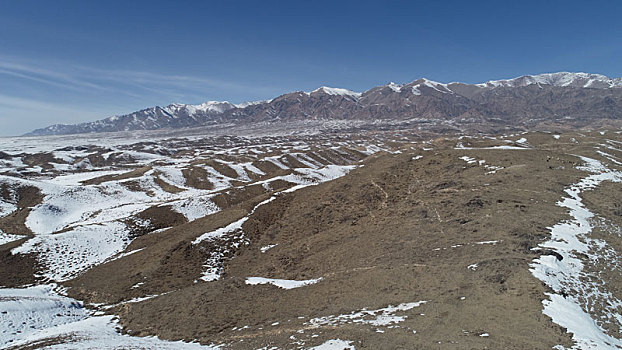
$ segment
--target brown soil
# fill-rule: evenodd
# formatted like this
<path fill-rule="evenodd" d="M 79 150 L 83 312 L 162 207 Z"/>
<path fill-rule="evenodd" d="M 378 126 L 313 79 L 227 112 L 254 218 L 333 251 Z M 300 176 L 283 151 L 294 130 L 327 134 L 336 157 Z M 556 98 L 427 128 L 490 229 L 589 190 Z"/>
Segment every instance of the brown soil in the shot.
<path fill-rule="evenodd" d="M 308 168 L 308 166 L 303 163 L 299 161 L 294 157 L 290 155 L 285 155 L 282 159 L 283 162 L 291 168 Z"/>
<path fill-rule="evenodd" d="M 263 186 L 258 184 L 256 184 L 243 187 L 237 187 L 227 190 L 222 191 L 212 198 L 212 200 L 218 207 L 223 208 L 227 208 L 244 202 L 265 194 L 268 192 Z M 293 186 L 289 183 L 284 183 L 284 188 Z M 272 187 L 272 190 L 276 190 L 281 189 Z"/>
<path fill-rule="evenodd" d="M 153 181 L 165 191 L 171 193 L 179 193 L 184 191 L 185 190 L 169 183 L 161 178 L 160 176 L 156 176 Z"/>
<path fill-rule="evenodd" d="M 43 196 L 37 187 L 24 186 L 15 189 L 14 192 L 5 187 L 0 188 L 0 192 L 5 200 L 16 204 L 18 209 L 14 212 L 4 217 L 0 217 L 0 230 L 7 233 L 20 235 L 31 236 L 33 232 L 25 225 L 25 221 L 32 208 L 37 205 L 43 200 Z"/>
<path fill-rule="evenodd" d="M 204 169 L 200 167 L 189 167 L 182 170 L 182 174 L 186 179 L 186 185 L 192 187 L 199 189 L 210 190 L 214 188 L 213 184 L 209 180 L 209 173 Z"/>
<path fill-rule="evenodd" d="M 38 279 L 34 276 L 39 267 L 35 254 L 23 254 L 15 255 L 11 254 L 11 250 L 28 240 L 32 235 L 32 231 L 24 224 L 31 208 L 42 202 L 43 196 L 37 188 L 28 186 L 15 189 L 13 193 L 3 186 L 0 191 L 4 199 L 17 204 L 18 210 L 0 219 L 0 230 L 7 233 L 21 235 L 25 235 L 24 239 L 17 240 L 0 246 L 0 286 L 7 287 L 17 287 L 23 285 L 35 283 Z"/>
<path fill-rule="evenodd" d="M 152 207 L 137 214 L 128 220 L 130 231 L 130 236 L 132 239 L 149 233 L 153 231 L 176 226 L 186 223 L 187 219 L 181 214 L 173 210 L 168 206 L 159 206 L 157 207 Z"/>
<path fill-rule="evenodd" d="M 204 164 L 211 167 L 221 174 L 223 175 L 234 179 L 238 177 L 238 173 L 233 169 L 227 165 L 217 161 L 213 160 L 209 160 L 202 163 Z"/>
<path fill-rule="evenodd" d="M 65 163 L 61 160 L 56 159 L 51 153 L 39 153 L 35 154 L 28 154 L 23 156 L 22 159 L 23 162 L 31 166 L 39 166 L 44 169 L 51 169 L 54 167 L 49 162 L 61 163 Z"/>
<path fill-rule="evenodd" d="M 283 169 L 282 169 L 270 161 L 260 160 L 252 163 L 253 165 L 262 171 L 268 174 L 273 174 L 282 175 L 278 172 L 282 172 L 284 174 L 288 171 Z"/>
<path fill-rule="evenodd" d="M 128 172 L 116 175 L 107 175 L 87 180 L 82 182 L 85 185 L 98 185 L 110 181 L 115 181 L 129 179 L 133 178 L 140 177 L 145 173 L 151 169 L 151 167 L 147 166 L 146 167 L 142 167 Z"/>
<path fill-rule="evenodd" d="M 35 254 L 21 254 L 15 255 L 11 254 L 11 249 L 15 248 L 27 240 L 27 238 L 20 240 L 11 242 L 0 246 L 0 287 L 12 288 L 35 283 L 38 279 L 34 276 L 39 267 Z"/>

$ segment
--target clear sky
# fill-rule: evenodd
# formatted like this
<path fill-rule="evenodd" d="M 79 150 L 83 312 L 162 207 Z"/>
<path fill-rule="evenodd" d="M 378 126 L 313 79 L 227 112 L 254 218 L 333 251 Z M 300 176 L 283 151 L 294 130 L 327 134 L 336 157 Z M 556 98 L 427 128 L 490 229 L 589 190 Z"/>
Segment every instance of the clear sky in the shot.
<path fill-rule="evenodd" d="M 308 91 L 324 85 L 362 91 L 391 81 L 404 83 L 423 77 L 442 82 L 459 81 L 470 83 L 555 71 L 582 71 L 622 77 L 622 1 L 464 1 L 259 1 L 128 1 L 0 0 L 0 135 L 15 135 L 54 123 L 71 123 L 93 120 L 172 102 L 199 103 L 211 100 L 227 100 L 235 103 L 270 98 L 294 90 Z"/>

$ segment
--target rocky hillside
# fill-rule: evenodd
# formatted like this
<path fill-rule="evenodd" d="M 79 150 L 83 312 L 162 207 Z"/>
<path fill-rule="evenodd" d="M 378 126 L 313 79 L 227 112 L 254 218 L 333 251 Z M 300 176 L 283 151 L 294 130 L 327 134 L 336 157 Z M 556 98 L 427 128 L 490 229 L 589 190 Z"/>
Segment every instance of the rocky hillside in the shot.
<path fill-rule="evenodd" d="M 481 84 L 443 83 L 420 79 L 407 84 L 387 84 L 359 93 L 343 89 L 322 87 L 311 92 L 292 92 L 270 100 L 234 105 L 227 102 L 209 102 L 199 105 L 172 104 L 166 107 L 154 107 L 129 114 L 75 125 L 57 125 L 35 130 L 27 135 L 51 135 L 138 130 L 152 130 L 229 124 L 244 125 L 259 123 L 325 121 L 339 120 L 359 125 L 386 125 L 407 124 L 417 127 L 428 128 L 441 126 L 457 130 L 472 129 L 480 131 L 496 131 L 509 127 L 526 129 L 541 128 L 562 123 L 570 127 L 601 125 L 622 120 L 622 78 L 613 79 L 596 74 L 562 72 L 486 82 Z"/>

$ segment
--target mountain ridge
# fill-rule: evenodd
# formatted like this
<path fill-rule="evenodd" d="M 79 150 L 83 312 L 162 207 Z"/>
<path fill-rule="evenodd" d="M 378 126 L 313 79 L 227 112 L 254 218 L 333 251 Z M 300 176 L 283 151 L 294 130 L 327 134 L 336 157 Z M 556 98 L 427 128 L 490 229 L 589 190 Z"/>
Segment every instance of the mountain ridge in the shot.
<path fill-rule="evenodd" d="M 363 92 L 323 86 L 310 92 L 298 91 L 287 93 L 270 100 L 233 104 L 226 101 L 210 101 L 197 105 L 173 103 L 163 107 L 158 106 L 147 108 L 124 115 L 118 115 L 91 122 L 75 124 L 56 124 L 30 132 L 24 136 L 35 136 L 160 129 L 170 129 L 204 126 L 226 123 L 260 122 L 282 120 L 329 119 L 393 119 L 424 118 L 457 120 L 474 117 L 499 119 L 516 124 L 522 115 L 552 119 L 559 117 L 585 118 L 599 116 L 621 120 L 622 115 L 616 107 L 622 104 L 622 78 L 610 78 L 601 74 L 558 72 L 535 75 L 526 75 L 511 79 L 493 80 L 477 84 L 469 84 L 457 82 L 442 83 L 422 78 L 403 84 L 390 83 L 372 88 Z M 539 99 L 545 93 L 550 102 L 533 105 L 531 101 Z M 569 92 L 577 89 L 588 92 L 580 94 Z M 503 104 L 516 106 L 509 111 Z M 591 110 L 599 113 L 590 115 Z M 539 91 L 533 91 L 534 85 Z"/>

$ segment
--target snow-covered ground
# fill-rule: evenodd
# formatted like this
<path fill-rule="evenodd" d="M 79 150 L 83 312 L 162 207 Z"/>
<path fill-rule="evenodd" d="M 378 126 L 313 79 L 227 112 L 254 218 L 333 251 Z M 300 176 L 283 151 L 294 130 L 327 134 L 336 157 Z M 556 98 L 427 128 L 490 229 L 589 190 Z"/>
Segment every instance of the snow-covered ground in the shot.
<path fill-rule="evenodd" d="M 278 287 L 284 289 L 291 289 L 298 288 L 309 285 L 317 283 L 323 279 L 321 278 L 305 280 L 290 280 L 269 278 L 259 277 L 247 277 L 245 283 L 251 285 L 255 285 L 270 284 Z"/>
<path fill-rule="evenodd" d="M 309 350 L 355 350 L 355 347 L 351 344 L 354 342 L 338 339 L 331 339 L 317 346 L 309 348 Z"/>
<path fill-rule="evenodd" d="M 32 175 L 33 166 L 21 162 L 22 153 L 14 155 L 19 162 L 10 166 L 12 171 L 30 175 L 25 177 L 0 174 L 0 183 L 14 189 L 22 187 L 36 187 L 43 196 L 43 201 L 32 209 L 24 223 L 36 236 L 13 250 L 13 254 L 36 252 L 44 268 L 42 275 L 52 281 L 65 281 L 125 250 L 131 241 L 131 231 L 127 220 L 152 207 L 168 207 L 192 221 L 221 210 L 212 200 L 217 193 L 246 184 L 262 184 L 267 191 L 273 181 L 287 181 L 298 188 L 327 181 L 345 175 L 354 165 L 323 164 L 316 159 L 328 160 L 317 153 L 314 157 L 300 151 L 312 149 L 306 142 L 282 140 L 277 138 L 255 141 L 237 138 L 227 142 L 202 142 L 199 138 L 177 139 L 161 142 L 175 148 L 171 149 L 149 142 L 134 144 L 123 138 L 106 138 L 81 136 L 77 139 L 90 142 L 81 147 L 67 137 L 43 138 L 43 142 L 30 138 L 0 139 L 0 147 L 7 152 L 15 152 L 19 149 L 36 154 L 51 154 L 59 161 L 68 162 L 62 171 L 36 165 L 36 175 Z M 191 187 L 184 172 L 190 168 L 201 168 L 207 173 L 205 180 L 213 185 L 210 189 Z M 271 177 L 254 165 L 252 161 L 262 159 L 271 162 L 290 174 Z M 5 216 L 18 209 L 15 203 L 0 198 L 0 216 Z M 102 155 L 106 158 L 114 157 L 115 162 L 94 166 L 87 156 Z M 220 173 L 215 167 L 205 164 L 204 160 L 213 161 L 232 170 L 234 174 Z M 7 242 L 19 238 L 9 232 L 0 232 L 0 242 Z M 338 146 L 334 156 L 344 163 L 351 162 L 345 152 L 341 155 Z M 287 156 L 292 157 L 305 166 L 297 168 L 288 163 Z M 240 162 L 228 160 L 233 156 L 242 157 Z M 374 149 L 381 149 L 376 145 L 368 145 Z"/>
<path fill-rule="evenodd" d="M 120 135 L 81 135 L 38 138 L 0 138 L 0 149 L 4 155 L 0 162 L 0 185 L 7 189 L 9 195 L 0 196 L 0 218 L 18 210 L 19 191 L 26 188 L 38 189 L 42 201 L 32 207 L 24 223 L 35 235 L 12 250 L 13 254 L 35 254 L 41 267 L 37 274 L 47 284 L 13 289 L 0 289 L 0 346 L 20 346 L 63 337 L 62 344 L 50 345 L 51 349 L 123 348 L 142 349 L 189 349 L 218 347 L 125 336 L 117 332 L 117 326 L 112 316 L 95 316 L 78 301 L 62 296 L 63 291 L 54 284 L 68 280 L 101 263 L 136 252 L 124 252 L 134 237 L 131 232 L 135 226 L 150 228 L 149 220 L 138 219 L 136 215 L 150 208 L 167 208 L 192 221 L 220 211 L 213 199 L 218 194 L 256 184 L 270 194 L 274 181 L 291 185 L 280 192 L 289 192 L 337 178 L 344 175 L 357 166 L 355 157 L 339 148 L 350 147 L 359 149 L 362 155 L 384 150 L 382 144 L 323 140 L 332 143 L 331 157 L 313 151 L 313 144 L 303 140 L 275 137 L 256 139 L 237 137 L 206 139 L 199 136 L 172 139 L 158 138 L 148 135 L 138 140 Z M 236 244 L 245 244 L 241 226 L 248 216 L 227 226 L 201 236 L 194 243 L 219 238 L 231 239 Z M 205 281 L 219 278 L 219 255 L 206 262 Z M 197 168 L 211 186 L 197 186 L 189 180 L 189 172 Z M 0 245 L 25 237 L 0 230 Z M 290 288 L 291 284 L 252 276 L 249 283 L 269 283 Z M 255 166 L 264 160 L 281 169 L 273 175 Z M 275 199 L 278 193 L 257 206 Z M 312 281 L 296 281 L 308 285 Z"/>
<path fill-rule="evenodd" d="M 545 313 L 556 323 L 564 327 L 571 333 L 576 344 L 572 349 L 622 349 L 622 340 L 609 336 L 605 331 L 588 311 L 592 311 L 595 304 L 605 305 L 608 311 L 607 319 L 622 327 L 622 302 L 609 292 L 601 279 L 584 271 L 584 264 L 579 255 L 587 256 L 592 261 L 605 256 L 614 260 L 619 257 L 619 252 L 602 240 L 591 238 L 590 234 L 593 228 L 592 222 L 595 216 L 583 202 L 580 194 L 596 187 L 605 181 L 622 182 L 622 172 L 611 170 L 595 159 L 580 157 L 586 165 L 579 168 L 592 173 L 564 190 L 567 196 L 557 205 L 569 209 L 571 219 L 563 221 L 550 228 L 552 238 L 539 246 L 543 249 L 552 249 L 561 256 L 561 260 L 553 255 L 542 255 L 531 264 L 531 272 L 553 289 L 554 293 L 548 294 L 549 299 L 543 301 Z"/>
<path fill-rule="evenodd" d="M 17 235 L 4 233 L 1 229 L 0 232 L 0 245 L 1 245 L 20 239 L 24 237 L 24 236 Z"/>
<path fill-rule="evenodd" d="M 164 341 L 154 337 L 133 337 L 121 334 L 113 316 L 94 316 L 78 301 L 59 295 L 54 285 L 41 285 L 32 287 L 17 289 L 0 289 L 0 348 L 17 348 L 46 343 L 45 349 L 71 349 L 75 350 L 84 349 L 151 349 L 155 350 L 182 349 L 219 349 L 217 346 L 202 346 L 196 343 L 189 343 Z"/>

